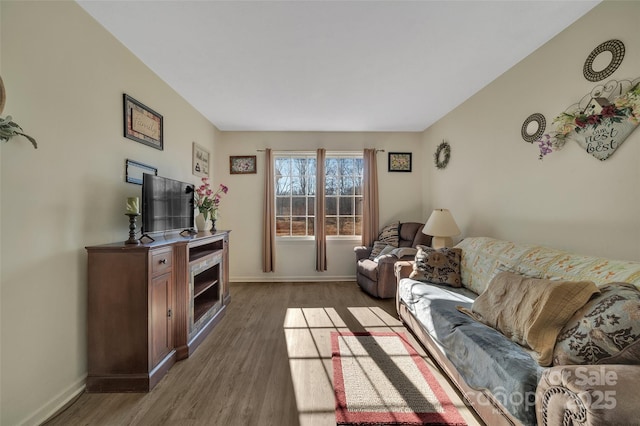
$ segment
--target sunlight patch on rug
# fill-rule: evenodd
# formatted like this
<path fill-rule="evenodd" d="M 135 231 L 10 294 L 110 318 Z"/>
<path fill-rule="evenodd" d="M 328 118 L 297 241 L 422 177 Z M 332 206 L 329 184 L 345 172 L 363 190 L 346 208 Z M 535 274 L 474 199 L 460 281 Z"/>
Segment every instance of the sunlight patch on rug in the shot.
<path fill-rule="evenodd" d="M 425 361 L 413 348 L 403 333 L 363 333 L 333 332 L 332 337 L 332 354 L 334 374 L 334 387 L 336 399 L 336 418 L 339 425 L 369 424 L 402 425 L 465 425 L 463 419 L 433 375 Z"/>

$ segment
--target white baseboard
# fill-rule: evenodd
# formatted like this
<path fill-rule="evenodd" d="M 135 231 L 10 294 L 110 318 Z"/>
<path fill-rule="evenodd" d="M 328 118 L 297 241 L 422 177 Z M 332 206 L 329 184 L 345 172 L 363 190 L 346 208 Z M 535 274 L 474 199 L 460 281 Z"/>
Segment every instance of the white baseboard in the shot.
<path fill-rule="evenodd" d="M 334 281 L 347 282 L 354 282 L 355 284 L 356 279 L 354 275 L 344 276 L 288 276 L 284 277 L 265 274 L 260 276 L 251 276 L 241 277 L 243 276 L 230 277 L 229 281 L 232 283 L 241 282 L 330 282 Z"/>
<path fill-rule="evenodd" d="M 40 425 L 51 418 L 64 408 L 68 403 L 72 401 L 85 390 L 86 382 L 86 376 L 83 376 L 58 394 L 24 420 L 18 424 L 25 426 Z"/>

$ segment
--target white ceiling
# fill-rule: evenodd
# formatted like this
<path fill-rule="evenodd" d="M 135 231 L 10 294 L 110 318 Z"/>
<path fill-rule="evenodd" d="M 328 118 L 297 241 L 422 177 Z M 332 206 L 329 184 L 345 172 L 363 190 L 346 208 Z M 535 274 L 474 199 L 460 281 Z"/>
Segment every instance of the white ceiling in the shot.
<path fill-rule="evenodd" d="M 539 47 L 596 5 L 599 1 L 276 1 L 102 1 L 80 0 L 79 4 L 169 85 L 221 130 L 300 131 L 422 131 Z"/>

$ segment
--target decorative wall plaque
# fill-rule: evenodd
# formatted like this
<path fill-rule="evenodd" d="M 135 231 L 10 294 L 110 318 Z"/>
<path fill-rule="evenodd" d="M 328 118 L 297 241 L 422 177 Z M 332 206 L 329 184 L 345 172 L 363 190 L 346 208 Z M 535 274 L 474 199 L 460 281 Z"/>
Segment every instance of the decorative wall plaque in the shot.
<path fill-rule="evenodd" d="M 612 80 L 603 85 L 598 85 L 579 102 L 568 109 L 560 118 L 573 130 L 571 137 L 589 154 L 602 161 L 610 157 L 622 144 L 638 125 L 638 114 L 640 107 L 640 78 L 632 82 L 627 80 L 618 81 Z"/>

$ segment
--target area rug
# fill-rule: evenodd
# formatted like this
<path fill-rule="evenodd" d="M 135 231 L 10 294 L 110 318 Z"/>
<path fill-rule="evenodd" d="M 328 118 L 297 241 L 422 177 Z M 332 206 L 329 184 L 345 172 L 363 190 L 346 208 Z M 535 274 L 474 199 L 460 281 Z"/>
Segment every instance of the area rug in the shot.
<path fill-rule="evenodd" d="M 466 425 L 460 414 L 433 375 L 425 361 L 413 348 L 404 333 L 366 333 L 332 332 L 332 357 L 336 406 L 336 419 L 338 425 Z"/>

